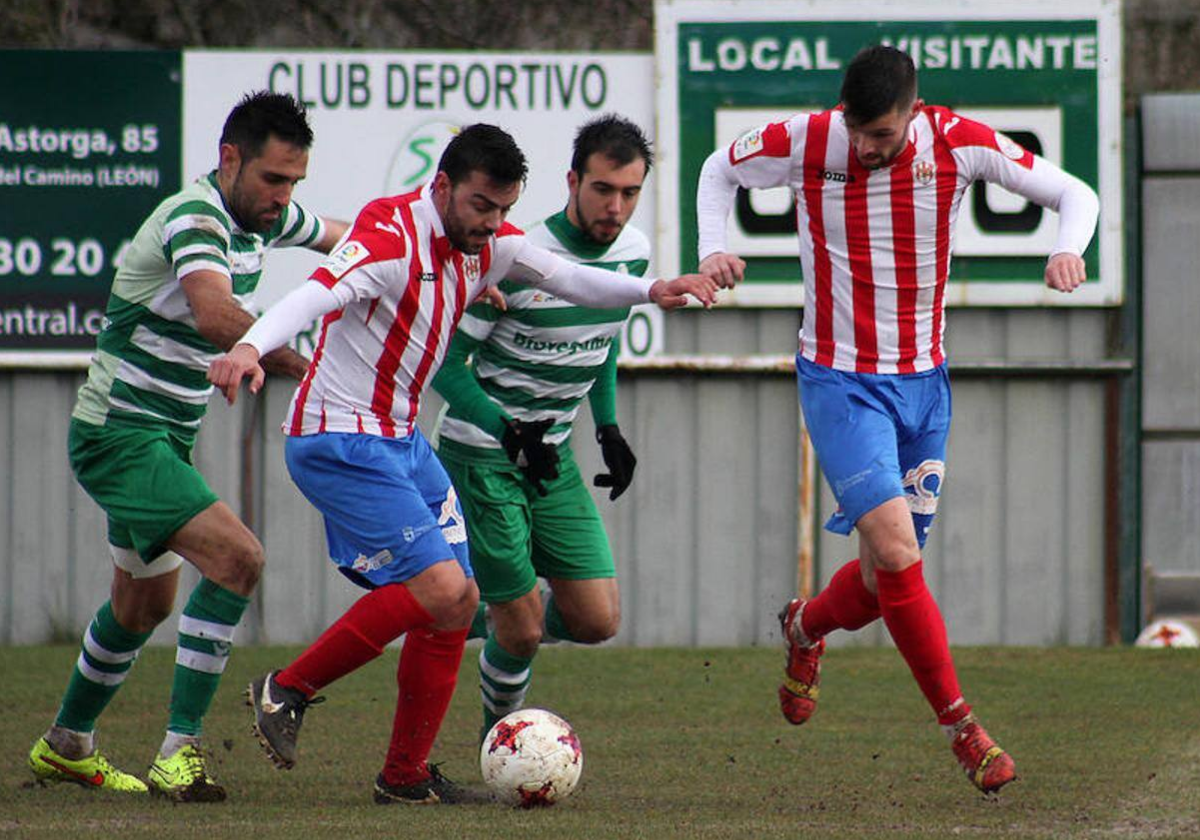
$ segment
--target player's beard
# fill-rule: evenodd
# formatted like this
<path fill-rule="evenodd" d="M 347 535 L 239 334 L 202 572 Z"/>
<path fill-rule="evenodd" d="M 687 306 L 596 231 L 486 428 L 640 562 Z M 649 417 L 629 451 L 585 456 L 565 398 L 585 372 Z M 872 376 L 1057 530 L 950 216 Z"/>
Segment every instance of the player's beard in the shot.
<path fill-rule="evenodd" d="M 618 222 L 612 219 L 603 219 L 589 220 L 584 212 L 583 208 L 578 196 L 576 194 L 574 207 L 575 211 L 575 217 L 578 221 L 579 228 L 586 238 L 597 244 L 608 245 L 615 241 L 623 229 L 624 223 Z"/>
<path fill-rule="evenodd" d="M 872 171 L 884 168 L 890 165 L 903 151 L 908 143 L 907 130 L 898 142 L 896 147 L 880 155 L 880 157 L 869 162 L 861 159 L 858 160 L 865 168 Z"/>
<path fill-rule="evenodd" d="M 447 203 L 444 223 L 447 237 L 454 248 L 463 253 L 473 255 L 478 254 L 482 251 L 491 235 L 491 231 L 485 228 L 471 229 L 462 220 L 456 212 L 453 198 Z M 471 237 L 482 237 L 484 241 L 472 241 Z"/>
<path fill-rule="evenodd" d="M 268 232 L 274 225 L 282 212 L 282 207 L 273 206 L 256 211 L 252 197 L 247 195 L 243 187 L 242 172 L 240 168 L 230 189 L 230 193 L 227 197 L 228 207 L 231 215 L 242 230 L 251 233 L 263 234 Z M 269 213 L 275 213 L 275 218 L 265 218 Z"/>

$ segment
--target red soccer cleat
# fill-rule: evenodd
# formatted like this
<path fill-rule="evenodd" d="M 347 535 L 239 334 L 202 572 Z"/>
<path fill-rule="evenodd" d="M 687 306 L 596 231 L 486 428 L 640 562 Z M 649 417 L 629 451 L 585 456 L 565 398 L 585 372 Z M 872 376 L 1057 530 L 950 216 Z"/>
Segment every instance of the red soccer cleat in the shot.
<path fill-rule="evenodd" d="M 956 758 L 973 784 L 984 793 L 993 793 L 1016 778 L 1015 765 L 1011 757 L 997 745 L 975 718 L 973 714 L 969 714 L 955 726 L 951 744 Z"/>
<path fill-rule="evenodd" d="M 799 623 L 799 617 L 806 602 L 804 599 L 793 599 L 779 615 L 782 631 L 787 647 L 787 660 L 784 680 L 778 690 L 781 711 L 785 718 L 794 725 L 804 724 L 814 713 L 819 694 L 820 665 L 819 660 L 825 649 L 825 643 L 823 638 L 811 643 L 804 639 Z"/>

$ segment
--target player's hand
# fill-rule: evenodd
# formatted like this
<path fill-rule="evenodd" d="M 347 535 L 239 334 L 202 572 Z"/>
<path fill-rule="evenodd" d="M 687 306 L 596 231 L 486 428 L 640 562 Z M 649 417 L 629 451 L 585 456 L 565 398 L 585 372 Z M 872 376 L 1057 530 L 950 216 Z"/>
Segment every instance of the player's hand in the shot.
<path fill-rule="evenodd" d="M 1051 256 L 1047 263 L 1045 271 L 1045 283 L 1047 287 L 1066 293 L 1072 292 L 1086 280 L 1086 274 L 1085 263 L 1081 257 L 1072 253 L 1062 252 Z"/>
<path fill-rule="evenodd" d="M 477 296 L 474 302 L 480 302 L 487 303 L 501 311 L 507 311 L 507 301 L 505 297 L 496 286 L 489 285 Z"/>
<path fill-rule="evenodd" d="M 235 404 L 240 384 L 245 377 L 250 376 L 248 390 L 255 395 L 262 387 L 265 377 L 264 371 L 258 363 L 260 353 L 250 344 L 238 343 L 227 353 L 214 361 L 210 366 L 207 379 L 215 386 L 221 390 L 230 405 Z"/>
<path fill-rule="evenodd" d="M 599 474 L 594 477 L 594 486 L 611 488 L 610 501 L 618 498 L 631 484 L 637 460 L 633 452 L 615 424 L 602 425 L 596 429 L 596 439 L 601 448 L 603 460 L 609 472 L 604 474 Z"/>
<path fill-rule="evenodd" d="M 650 290 L 650 300 L 666 311 L 687 305 L 687 295 L 691 295 L 707 308 L 716 302 L 717 284 L 715 280 L 702 274 L 686 274 L 668 281 L 662 279 L 655 281 Z"/>
<path fill-rule="evenodd" d="M 699 273 L 712 277 L 721 288 L 732 288 L 739 282 L 743 280 L 746 262 L 738 256 L 722 252 L 716 252 L 706 257 L 700 264 L 698 269 Z"/>
<path fill-rule="evenodd" d="M 541 496 L 546 496 L 548 492 L 541 482 L 559 477 L 558 467 L 559 455 L 556 446 L 543 442 L 543 436 L 554 422 L 552 418 L 537 421 L 505 420 L 506 429 L 501 439 L 502 446 L 509 458 L 521 471 Z"/>

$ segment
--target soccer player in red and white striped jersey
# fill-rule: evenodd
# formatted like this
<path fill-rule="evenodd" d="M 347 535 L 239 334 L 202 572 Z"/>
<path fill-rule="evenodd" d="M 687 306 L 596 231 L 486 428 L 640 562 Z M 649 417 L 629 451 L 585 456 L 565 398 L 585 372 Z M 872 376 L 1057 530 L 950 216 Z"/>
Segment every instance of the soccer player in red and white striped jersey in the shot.
<path fill-rule="evenodd" d="M 298 487 L 324 516 L 331 560 L 346 577 L 369 591 L 289 666 L 256 679 L 249 689 L 261 743 L 278 767 L 294 766 L 300 721 L 315 692 L 378 656 L 389 642 L 406 634 L 397 676 L 399 694 L 389 752 L 373 789 L 376 803 L 470 802 L 479 795 L 449 782 L 426 762 L 454 688 L 466 636 L 480 598 L 467 555 L 467 533 L 455 489 L 415 423 L 422 391 L 435 375 L 466 305 L 505 278 L 533 286 L 587 307 L 614 308 L 652 301 L 667 309 L 684 305 L 688 293 L 706 305 L 713 303 L 717 282 L 699 274 L 668 280 L 646 279 L 573 263 L 534 245 L 504 219 L 519 195 L 526 172 L 525 158 L 508 133 L 481 123 L 464 129 L 448 145 L 433 181 L 417 192 L 370 202 L 325 263 L 304 284 L 267 312 L 229 353 L 212 364 L 208 377 L 232 402 L 244 377 L 256 392 L 263 381 L 258 359 L 317 318 L 323 318 L 321 335 L 306 377 L 295 393 L 285 425 L 287 467 Z M 544 457 L 543 425 L 513 421 L 518 466 L 529 470 Z"/>
<path fill-rule="evenodd" d="M 942 616 L 923 579 L 920 551 L 935 513 L 942 482 L 951 408 L 943 339 L 945 295 L 956 220 L 965 189 L 976 180 L 990 181 L 1060 214 L 1059 237 L 1045 268 L 1046 286 L 1068 294 L 1086 280 L 1083 254 L 1095 230 L 1099 204 L 1092 188 L 993 129 L 918 99 L 915 67 L 906 53 L 884 45 L 862 50 L 846 69 L 839 107 L 821 113 L 801 114 L 750 132 L 708 158 L 701 173 L 697 196 L 700 269 L 727 287 L 743 279 L 744 261 L 726 252 L 725 225 L 739 188 L 789 186 L 795 198 L 800 257 L 805 284 L 805 306 L 796 365 L 807 430 L 840 508 L 825 526 L 836 533 L 859 532 L 860 558 L 843 566 L 815 599 L 791 601 L 780 616 L 788 651 L 786 678 L 779 691 L 783 715 L 794 724 L 805 723 L 815 708 L 824 636 L 835 629 L 856 630 L 882 617 L 973 784 L 990 793 L 1015 778 L 1014 764 L 979 725 L 959 690 Z"/>

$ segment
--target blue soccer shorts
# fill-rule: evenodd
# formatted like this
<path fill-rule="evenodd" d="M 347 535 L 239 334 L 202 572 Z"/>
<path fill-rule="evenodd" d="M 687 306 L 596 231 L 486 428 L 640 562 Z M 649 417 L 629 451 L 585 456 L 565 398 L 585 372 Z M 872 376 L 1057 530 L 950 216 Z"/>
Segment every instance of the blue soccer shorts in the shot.
<path fill-rule="evenodd" d="M 330 557 L 344 575 L 358 585 L 369 589 L 408 580 L 440 561 L 456 559 L 467 577 L 472 577 L 463 512 L 447 474 L 423 435 L 417 430 L 407 437 L 394 439 L 365 434 L 327 433 L 286 438 L 285 461 L 295 484 L 324 517 Z"/>
<path fill-rule="evenodd" d="M 923 373 L 898 375 L 848 373 L 814 363 L 798 355 L 796 360 L 800 401 L 807 430 L 823 472 L 840 506 L 824 526 L 832 532 L 847 535 L 862 516 L 892 498 L 904 497 L 908 502 L 919 544 L 923 547 L 935 515 L 945 473 L 945 454 L 951 419 L 951 399 L 948 375 L 944 364 Z"/>

